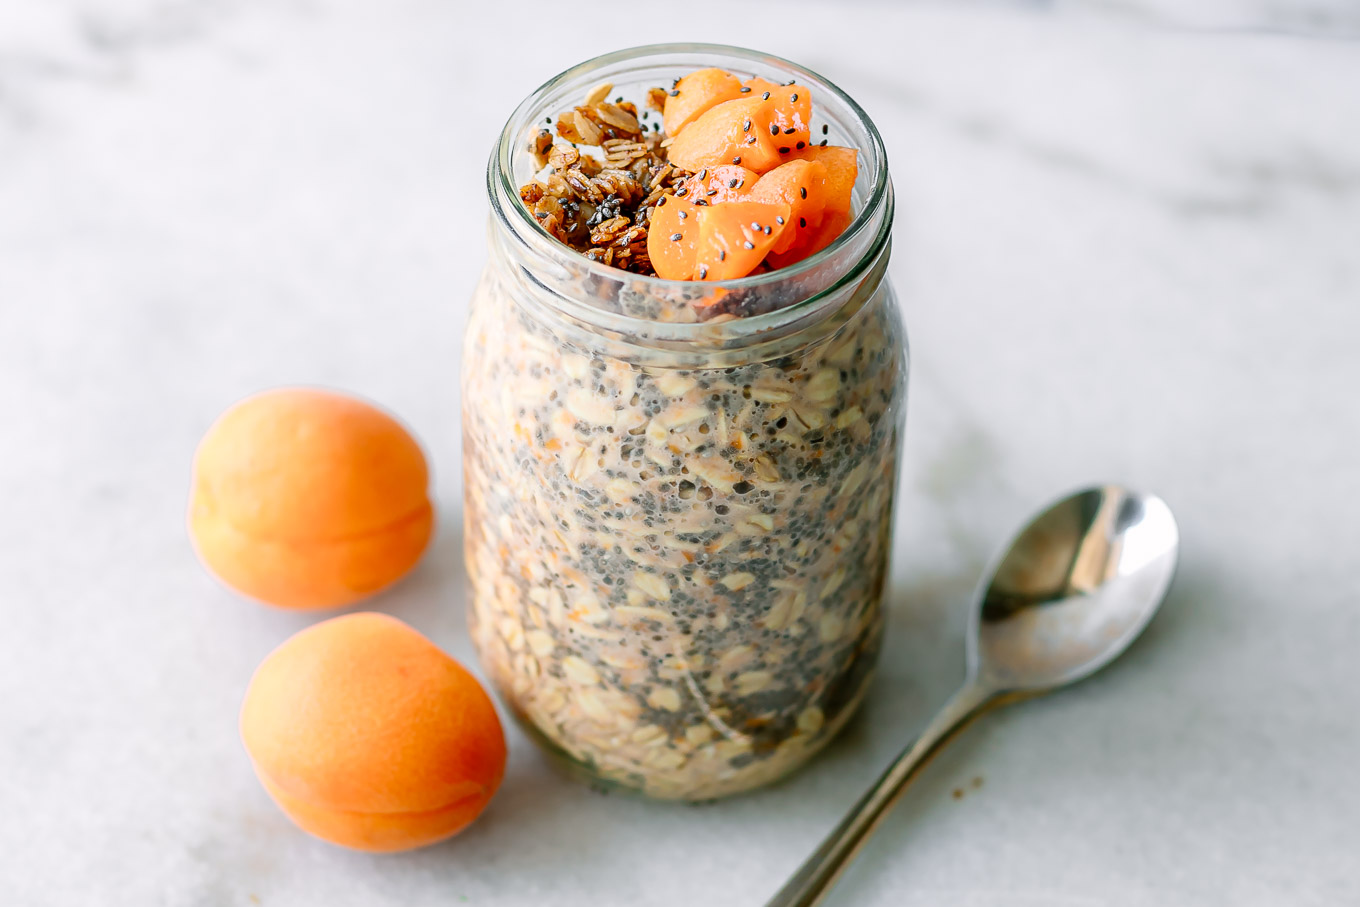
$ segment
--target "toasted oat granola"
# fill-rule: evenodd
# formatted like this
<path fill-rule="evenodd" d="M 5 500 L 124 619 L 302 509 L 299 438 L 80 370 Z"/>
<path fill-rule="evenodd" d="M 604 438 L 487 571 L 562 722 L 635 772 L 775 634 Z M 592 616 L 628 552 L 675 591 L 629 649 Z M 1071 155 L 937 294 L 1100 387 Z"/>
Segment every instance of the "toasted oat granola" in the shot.
<path fill-rule="evenodd" d="M 547 169 L 520 189 L 520 197 L 532 214 L 551 235 L 592 260 L 635 273 L 655 276 L 647 251 L 647 233 L 652 211 L 664 196 L 685 193 L 680 184 L 692 174 L 668 163 L 659 117 L 665 98 L 664 89 L 652 89 L 648 94 L 649 109 L 640 114 L 635 104 L 620 97 L 606 101 L 613 84 L 603 83 L 588 92 L 582 104 L 558 116 L 551 130 L 543 127 L 531 141 L 529 149 L 538 167 Z M 581 151 L 579 145 L 599 149 L 599 156 Z"/>

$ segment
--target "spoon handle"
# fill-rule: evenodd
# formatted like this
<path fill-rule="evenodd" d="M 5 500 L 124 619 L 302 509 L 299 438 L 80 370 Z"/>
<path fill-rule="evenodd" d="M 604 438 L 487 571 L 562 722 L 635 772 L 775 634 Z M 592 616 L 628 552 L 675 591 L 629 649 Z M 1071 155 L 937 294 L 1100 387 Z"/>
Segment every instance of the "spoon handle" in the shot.
<path fill-rule="evenodd" d="M 909 783 L 933 756 L 972 720 L 987 711 L 994 701 L 994 692 L 984 684 L 972 680 L 955 694 L 926 727 L 917 740 L 900 754 L 892 764 L 779 891 L 767 902 L 766 907 L 812 907 L 820 902 Z"/>

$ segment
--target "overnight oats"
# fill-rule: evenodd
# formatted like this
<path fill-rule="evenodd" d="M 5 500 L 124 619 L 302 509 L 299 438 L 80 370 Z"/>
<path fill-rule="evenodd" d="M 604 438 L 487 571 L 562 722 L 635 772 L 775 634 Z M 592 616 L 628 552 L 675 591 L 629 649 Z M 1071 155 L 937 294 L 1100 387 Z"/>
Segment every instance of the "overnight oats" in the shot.
<path fill-rule="evenodd" d="M 885 278 L 893 200 L 881 140 L 864 113 L 832 84 L 783 60 L 732 48 L 689 45 L 641 48 L 598 59 L 559 76 L 523 104 L 507 126 L 490 167 L 491 258 L 475 296 L 464 357 L 465 535 L 474 641 L 491 680 L 530 734 L 591 780 L 664 798 L 707 800 L 767 783 L 802 763 L 835 734 L 862 700 L 880 645 L 905 391 L 906 348 L 895 299 Z"/>

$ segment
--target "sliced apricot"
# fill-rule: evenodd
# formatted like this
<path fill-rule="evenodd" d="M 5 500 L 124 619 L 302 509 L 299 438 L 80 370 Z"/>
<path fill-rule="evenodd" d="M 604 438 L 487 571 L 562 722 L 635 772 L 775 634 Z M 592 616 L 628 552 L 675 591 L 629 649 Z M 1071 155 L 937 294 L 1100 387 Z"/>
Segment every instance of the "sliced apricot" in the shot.
<path fill-rule="evenodd" d="M 766 129 L 776 137 L 778 147 L 799 150 L 799 143 L 810 144 L 812 111 L 811 93 L 805 86 L 794 84 L 780 84 L 756 76 L 742 84 L 751 89 L 752 94 L 763 98 L 767 95 L 773 105 L 770 120 L 766 122 Z"/>
<path fill-rule="evenodd" d="M 741 97 L 742 84 L 736 77 L 721 69 L 709 68 L 693 72 L 678 80 L 666 98 L 663 107 L 663 125 L 667 135 L 676 136 L 691 122 L 716 104 Z"/>
<path fill-rule="evenodd" d="M 837 239 L 849 225 L 853 218 L 849 211 L 837 211 L 827 210 L 818 226 L 799 231 L 798 240 L 783 254 L 774 253 L 769 256 L 769 262 L 772 267 L 778 269 L 794 264 L 824 249 Z"/>
<path fill-rule="evenodd" d="M 700 208 L 684 198 L 671 196 L 662 198 L 652 211 L 648 230 L 647 245 L 648 255 L 658 276 L 665 279 L 688 280 L 693 276 L 700 219 L 696 216 Z"/>
<path fill-rule="evenodd" d="M 773 103 L 757 96 L 725 101 L 705 111 L 677 136 L 673 136 L 668 150 L 669 160 L 678 167 L 694 172 L 731 163 L 734 157 L 739 157 L 741 165 L 760 174 L 780 164 L 778 145 L 768 129 L 762 129 L 759 124 L 771 122 Z"/>
<path fill-rule="evenodd" d="M 826 211 L 850 212 L 853 190 L 857 177 L 857 151 L 852 148 L 837 146 L 812 146 L 804 149 L 791 152 L 789 156 L 796 159 L 820 162 L 826 169 Z"/>
<path fill-rule="evenodd" d="M 783 253 L 793 246 L 801 231 L 812 229 L 822 222 L 826 199 L 826 168 L 817 161 L 791 160 L 771 170 L 759 178 L 748 195 L 748 200 L 789 206 L 792 229 L 786 230 L 772 248 L 772 252 Z"/>
<path fill-rule="evenodd" d="M 726 164 L 715 167 L 705 168 L 682 182 L 681 188 L 685 193 L 685 197 L 697 202 L 702 200 L 710 204 L 744 199 L 761 177 L 759 173 L 737 164 Z"/>
<path fill-rule="evenodd" d="M 782 204 L 768 204 L 756 202 L 735 201 L 704 208 L 701 216 L 694 276 L 701 280 L 723 280 L 743 277 L 754 271 L 789 227 L 789 206 Z"/>

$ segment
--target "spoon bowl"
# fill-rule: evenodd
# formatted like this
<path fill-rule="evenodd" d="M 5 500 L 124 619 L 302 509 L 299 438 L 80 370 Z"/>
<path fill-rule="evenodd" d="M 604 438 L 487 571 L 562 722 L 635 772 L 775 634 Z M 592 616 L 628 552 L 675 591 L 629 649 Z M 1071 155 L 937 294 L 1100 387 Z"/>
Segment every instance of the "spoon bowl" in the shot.
<path fill-rule="evenodd" d="M 1170 585 L 1177 563 L 1179 532 L 1170 510 L 1160 498 L 1109 485 L 1084 490 L 1059 500 L 1029 523 L 1012 541 L 992 570 L 972 616 L 968 642 L 969 673 L 994 689 L 1006 692 L 1040 692 L 1085 678 L 1117 657 L 1151 620 Z"/>

